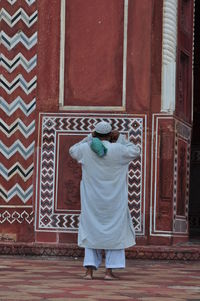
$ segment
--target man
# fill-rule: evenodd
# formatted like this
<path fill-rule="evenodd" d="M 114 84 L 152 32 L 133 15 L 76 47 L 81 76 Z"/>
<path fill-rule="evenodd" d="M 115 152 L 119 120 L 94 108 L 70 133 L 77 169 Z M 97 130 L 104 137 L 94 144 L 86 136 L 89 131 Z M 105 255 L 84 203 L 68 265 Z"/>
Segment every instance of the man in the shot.
<path fill-rule="evenodd" d="M 98 269 L 102 260 L 102 250 L 105 250 L 105 261 L 106 271 L 104 279 L 111 280 L 115 278 L 112 269 L 121 268 L 125 268 L 125 248 L 135 245 L 135 234 L 128 206 L 128 190 L 127 179 L 129 162 L 140 156 L 140 148 L 126 140 L 125 136 L 120 134 L 116 131 L 112 132 L 112 127 L 108 122 L 102 121 L 96 125 L 94 133 L 90 134 L 80 142 L 72 146 L 69 151 L 70 155 L 82 165 L 82 178 L 80 187 L 81 197 L 81 212 L 78 236 L 78 245 L 85 248 L 84 267 L 86 267 L 86 272 L 85 279 L 93 279 L 93 269 Z"/>

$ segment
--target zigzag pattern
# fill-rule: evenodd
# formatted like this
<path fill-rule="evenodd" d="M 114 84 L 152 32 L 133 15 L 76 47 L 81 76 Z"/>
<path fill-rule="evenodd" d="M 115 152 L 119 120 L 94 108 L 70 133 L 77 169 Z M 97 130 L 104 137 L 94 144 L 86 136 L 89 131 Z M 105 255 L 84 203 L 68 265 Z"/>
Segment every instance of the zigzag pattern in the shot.
<path fill-rule="evenodd" d="M 12 177 L 16 175 L 20 176 L 23 180 L 25 182 L 32 176 L 33 172 L 34 165 L 33 163 L 26 169 L 24 169 L 22 165 L 20 163 L 16 162 L 15 164 L 8 169 L 1 163 L 0 164 L 0 174 L 5 180 L 9 181 Z"/>
<path fill-rule="evenodd" d="M 9 116 L 11 116 L 16 110 L 20 109 L 27 117 L 35 110 L 36 106 L 36 100 L 35 98 L 30 102 L 27 104 L 25 103 L 21 97 L 17 97 L 11 104 L 8 104 L 1 96 L 0 98 L 0 110 L 2 110 Z"/>
<path fill-rule="evenodd" d="M 9 73 L 12 73 L 15 69 L 21 65 L 24 69 L 25 71 L 29 73 L 31 71 L 36 67 L 37 63 L 37 55 L 34 55 L 30 60 L 26 60 L 26 59 L 20 51 L 11 61 L 2 54 L 0 54 L 0 66 L 4 67 Z"/>
<path fill-rule="evenodd" d="M 85 133 L 94 129 L 95 124 L 101 120 L 105 120 L 109 121 L 114 129 L 120 129 L 120 131 L 129 135 L 129 139 L 143 148 L 143 132 L 144 122 L 143 118 L 137 117 L 139 118 L 118 117 L 114 118 L 106 117 L 98 117 L 66 115 L 64 117 L 52 116 L 44 116 L 42 120 L 42 125 L 41 164 L 40 185 L 41 189 L 39 198 L 40 202 L 39 223 L 39 229 L 49 228 L 50 229 L 67 229 L 72 232 L 78 228 L 78 215 L 74 218 L 71 212 L 64 214 L 54 214 L 54 198 L 55 192 L 54 177 L 56 165 L 56 137 L 59 132 L 63 132 L 77 135 L 77 133 Z M 142 175 L 142 162 L 140 158 L 136 159 L 129 165 L 128 188 L 129 205 L 131 216 L 137 232 L 141 233 L 143 225 L 142 216 L 142 190 L 143 186 Z"/>
<path fill-rule="evenodd" d="M 0 40 L 3 45 L 9 50 L 13 49 L 17 44 L 22 43 L 26 49 L 30 50 L 30 49 L 36 45 L 37 41 L 37 32 L 34 33 L 30 38 L 26 36 L 27 35 L 23 33 L 25 32 L 20 31 L 13 36 L 14 37 L 10 37 L 3 31 L 1 31 L 0 34 Z"/>
<path fill-rule="evenodd" d="M 21 132 L 25 138 L 27 138 L 34 132 L 35 128 L 35 123 L 34 119 L 27 127 L 19 118 L 17 119 L 10 125 L 6 124 L 0 117 L 0 130 L 8 137 L 12 136 L 18 129 Z"/>
<path fill-rule="evenodd" d="M 2 20 L 5 21 L 11 28 L 15 26 L 20 20 L 24 22 L 29 29 L 37 20 L 37 11 L 35 11 L 32 15 L 28 16 L 26 12 L 21 8 L 18 9 L 12 17 L 3 7 L 0 11 L 0 23 Z"/>
<path fill-rule="evenodd" d="M 21 199 L 24 204 L 32 197 L 33 193 L 33 185 L 29 186 L 29 188 L 28 189 L 24 191 L 19 184 L 15 184 L 11 189 L 7 191 L 7 190 L 2 187 L 2 185 L 0 185 L 0 197 L 2 197 L 7 204 L 13 197 L 17 196 Z"/>
<path fill-rule="evenodd" d="M 35 76 L 37 60 L 36 48 L 33 47 L 37 44 L 37 32 L 35 32 L 35 25 L 38 19 L 38 14 L 36 6 L 33 8 L 28 8 L 37 1 L 35 0 L 25 0 L 21 1 L 13 0 L 7 0 L 7 2 L 14 7 L 8 9 L 6 4 L 0 7 L 0 22 L 2 26 L 0 33 L 1 54 L 0 55 L 0 67 L 4 69 L 0 77 L 0 87 L 7 95 L 0 98 L 0 112 L 1 116 L 0 123 L 0 131 L 1 135 L 5 135 L 4 139 L 0 142 L 0 154 L 2 158 L 0 165 L 0 174 L 2 181 L 0 188 L 0 200 L 7 203 L 13 199 L 13 205 L 17 196 L 24 204 L 33 197 L 33 185 L 29 186 L 29 181 L 33 174 L 34 163 L 31 157 L 34 151 L 34 143 L 32 134 L 35 130 L 35 124 L 34 115 L 31 115 L 36 107 L 36 98 L 26 97 L 36 90 L 37 82 L 37 77 Z M 17 212 L 22 209 L 18 209 L 11 213 L 7 211 L 0 215 L 0 223 L 6 222 L 11 223 L 16 222 L 20 223 L 24 222 L 33 223 L 33 212 L 30 214 L 24 211 L 21 213 Z M 17 182 L 12 188 L 10 183 L 8 192 L 3 183 L 14 178 L 24 181 L 23 189 Z M 26 77 L 30 72 L 34 72 L 33 76 L 29 76 L 27 82 Z M 23 123 L 23 117 L 28 117 L 27 121 Z M 17 137 L 23 135 L 21 142 Z M 11 116 L 16 113 L 16 119 Z M 24 93 L 23 98 L 19 94 Z M 15 98 L 11 97 L 14 92 Z M 9 120 L 6 116 L 13 118 Z M 6 72 L 10 74 L 5 76 Z M 3 111 L 6 114 L 2 115 Z M 12 137 L 12 140 L 8 139 Z"/>
<path fill-rule="evenodd" d="M 27 148 L 20 142 L 22 141 L 17 140 L 9 147 L 7 147 L 0 139 L 0 152 L 4 157 L 8 159 L 12 156 L 18 152 L 24 159 L 28 159 L 33 153 L 34 149 L 34 144 L 35 144 L 34 140 Z"/>
<path fill-rule="evenodd" d="M 11 83 L 7 81 L 5 77 L 2 74 L 0 77 L 0 87 L 2 87 L 7 93 L 8 94 L 12 94 L 19 86 L 27 95 L 29 94 L 36 88 L 37 84 L 37 76 L 34 76 L 30 82 L 27 82 L 21 74 L 19 74 Z"/>
<path fill-rule="evenodd" d="M 25 0 L 28 5 L 30 6 L 34 3 L 35 3 L 36 0 Z M 11 5 L 15 4 L 17 0 L 7 0 Z"/>
<path fill-rule="evenodd" d="M 112 126 L 112 128 L 121 132 L 128 132 L 131 140 L 140 137 L 141 133 L 141 129 L 143 128 L 143 120 L 140 118 L 136 118 L 132 120 L 129 119 L 129 123 L 125 118 L 116 118 L 118 119 L 101 117 L 96 118 L 92 117 L 87 117 L 87 122 L 85 121 L 86 117 L 77 116 L 72 116 L 74 117 L 65 118 L 61 119 L 61 120 L 57 118 L 50 118 L 48 117 L 44 118 L 44 125 L 46 125 L 48 130 L 53 129 L 56 125 L 56 129 L 59 130 L 75 131 L 88 132 L 93 131 L 96 124 L 102 120 L 110 122 Z"/>

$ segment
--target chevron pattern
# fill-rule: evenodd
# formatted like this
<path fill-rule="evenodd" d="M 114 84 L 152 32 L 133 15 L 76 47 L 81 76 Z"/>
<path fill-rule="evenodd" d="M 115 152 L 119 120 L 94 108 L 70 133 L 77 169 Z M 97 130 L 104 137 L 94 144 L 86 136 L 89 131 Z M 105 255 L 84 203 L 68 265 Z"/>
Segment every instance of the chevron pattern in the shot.
<path fill-rule="evenodd" d="M 11 28 L 15 26 L 19 21 L 23 21 L 26 26 L 30 28 L 37 20 L 37 11 L 36 11 L 32 14 L 29 17 L 26 13 L 22 8 L 20 8 L 11 16 L 3 7 L 0 11 L 0 22 L 3 21 L 5 21 Z"/>
<path fill-rule="evenodd" d="M 5 56 L 2 54 L 0 54 L 0 65 L 10 73 L 11 73 L 17 68 L 20 66 L 22 66 L 26 72 L 30 72 L 36 67 L 37 61 L 37 55 L 35 55 L 29 60 L 26 59 L 20 51 L 14 58 L 10 60 Z"/>
<path fill-rule="evenodd" d="M 26 3 L 30 6 L 37 1 L 35 0 L 25 0 Z M 7 0 L 8 3 L 12 5 L 13 5 L 18 1 L 16 0 Z"/>
<path fill-rule="evenodd" d="M 112 124 L 112 128 L 128 135 L 130 140 L 141 147 L 142 153 L 145 148 L 144 131 L 145 126 L 146 126 L 144 117 L 133 116 L 135 117 L 121 116 L 110 117 L 104 116 L 77 116 L 74 114 L 63 114 L 62 116 L 54 115 L 42 115 L 42 131 L 40 134 L 42 138 L 41 147 L 41 171 L 39 176 L 40 190 L 40 195 L 38 196 L 39 220 L 37 225 L 37 229 L 45 229 L 60 230 L 70 232 L 78 231 L 78 215 L 74 215 L 73 209 L 61 214 L 54 213 L 55 203 L 55 187 L 56 161 L 60 159 L 55 157 L 58 152 L 57 137 L 60 132 L 72 135 L 76 135 L 85 134 L 93 130 L 97 122 L 101 120 L 107 120 Z M 144 188 L 144 170 L 142 158 L 138 158 L 138 159 L 130 163 L 129 170 L 128 184 L 129 206 L 132 219 L 138 234 L 143 234 L 143 217 L 142 219 L 144 204 L 143 192 Z"/>
<path fill-rule="evenodd" d="M 0 173 L 3 178 L 7 181 L 8 181 L 13 177 L 16 175 L 17 175 L 25 182 L 32 176 L 33 172 L 34 165 L 32 162 L 30 165 L 27 169 L 23 168 L 23 167 L 20 163 L 16 162 L 15 164 L 8 169 L 1 163 L 0 164 Z"/>
<path fill-rule="evenodd" d="M 0 195 L 7 204 L 13 197 L 17 195 L 22 201 L 23 199 L 24 204 L 32 197 L 33 191 L 33 185 L 29 186 L 29 188 L 28 189 L 24 191 L 19 184 L 15 184 L 9 191 L 5 190 L 0 184 Z"/>
<path fill-rule="evenodd" d="M 26 139 L 27 138 L 35 131 L 35 123 L 34 119 L 27 127 L 19 118 L 15 120 L 12 124 L 8 126 L 0 117 L 0 131 L 1 131 L 8 137 L 12 136 L 18 129 Z"/>
<path fill-rule="evenodd" d="M 36 32 L 31 36 L 29 37 L 21 31 L 17 32 L 12 38 L 3 31 L 1 31 L 0 34 L 0 38 L 1 42 L 8 50 L 11 50 L 15 47 L 20 43 L 28 50 L 29 50 L 35 46 L 37 42 L 37 32 Z"/>
<path fill-rule="evenodd" d="M 30 102 L 27 104 L 25 103 L 21 97 L 18 97 L 9 104 L 1 97 L 0 98 L 0 110 L 4 111 L 4 114 L 5 112 L 7 116 L 10 116 L 14 114 L 18 109 L 27 117 L 35 110 L 36 106 L 36 98 L 35 98 Z"/>
<path fill-rule="evenodd" d="M 0 132 L 1 136 L 0 145 L 0 157 L 1 155 L 0 172 L 1 183 L 0 190 L 0 196 L 1 204 L 9 204 L 11 201 L 14 206 L 16 201 L 17 207 L 14 212 L 10 207 L 1 210 L 0 219 L 0 223 L 33 223 L 33 209 L 30 213 L 25 210 L 22 211 L 20 207 L 32 205 L 33 190 L 32 179 L 34 168 L 33 158 L 35 141 L 34 137 L 35 127 L 36 94 L 37 80 L 36 72 L 37 60 L 37 26 L 38 16 L 36 0 L 24 0 L 22 1 L 12 0 L 3 1 L 0 11 L 0 20 L 1 24 L 0 39 L 0 67 L 2 71 L 0 77 Z"/>
<path fill-rule="evenodd" d="M 2 154 L 5 158 L 10 159 L 14 154 L 19 153 L 23 158 L 28 159 L 32 154 L 33 156 L 34 146 L 35 142 L 33 141 L 28 147 L 24 147 L 24 146 L 20 140 L 16 140 L 10 147 L 7 147 L 0 139 L 0 154 Z"/>
<path fill-rule="evenodd" d="M 8 93 L 6 94 L 11 94 L 19 87 L 28 95 L 36 88 L 37 82 L 37 78 L 35 75 L 34 78 L 29 82 L 28 83 L 20 73 L 12 82 L 8 82 L 2 74 L 0 77 L 0 87 L 1 87 Z"/>

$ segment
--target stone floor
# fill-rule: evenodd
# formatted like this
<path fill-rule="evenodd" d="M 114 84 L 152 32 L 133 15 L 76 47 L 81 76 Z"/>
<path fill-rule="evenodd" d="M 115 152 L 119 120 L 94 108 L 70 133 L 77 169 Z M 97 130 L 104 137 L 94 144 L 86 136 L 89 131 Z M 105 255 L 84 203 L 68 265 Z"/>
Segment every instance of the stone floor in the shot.
<path fill-rule="evenodd" d="M 20 301 L 24 300 L 33 301 L 40 300 L 51 301 L 55 300 L 62 301 L 70 300 L 74 301 L 83 300 L 93 301 L 120 300 L 163 301 L 173 300 L 174 301 L 188 300 L 186 301 L 200 300 L 200 262 L 188 261 L 184 262 L 176 261 L 160 261 L 138 260 L 127 260 L 127 268 L 124 270 L 119 270 L 115 273 L 120 276 L 121 280 L 109 281 L 103 280 L 104 272 L 103 266 L 95 274 L 95 278 L 91 281 L 82 279 L 84 272 L 82 265 L 82 259 L 74 258 L 51 258 L 31 257 L 1 256 L 0 269 L 0 301 L 5 301 L 15 300 Z"/>

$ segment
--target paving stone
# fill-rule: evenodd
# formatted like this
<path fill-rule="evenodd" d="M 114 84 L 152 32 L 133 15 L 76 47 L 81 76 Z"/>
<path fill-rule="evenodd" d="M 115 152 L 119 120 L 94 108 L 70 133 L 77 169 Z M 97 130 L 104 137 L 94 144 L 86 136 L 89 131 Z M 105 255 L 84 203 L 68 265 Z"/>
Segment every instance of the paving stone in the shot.
<path fill-rule="evenodd" d="M 80 301 L 104 301 L 108 300 L 137 301 L 166 301 L 170 300 L 177 301 L 192 301 L 196 300 L 200 301 L 200 287 L 199 283 L 200 275 L 200 262 L 155 261 L 151 260 L 127 260 L 127 269 L 115 271 L 121 279 L 116 281 L 106 281 L 103 279 L 104 275 L 104 268 L 102 267 L 97 271 L 94 272 L 94 278 L 91 282 L 81 279 L 85 272 L 82 266 L 82 260 L 77 260 L 66 258 L 52 258 L 19 257 L 13 256 L 8 257 L 2 256 L 0 270 L 0 301 L 20 301 L 24 300 L 31 301 Z"/>

